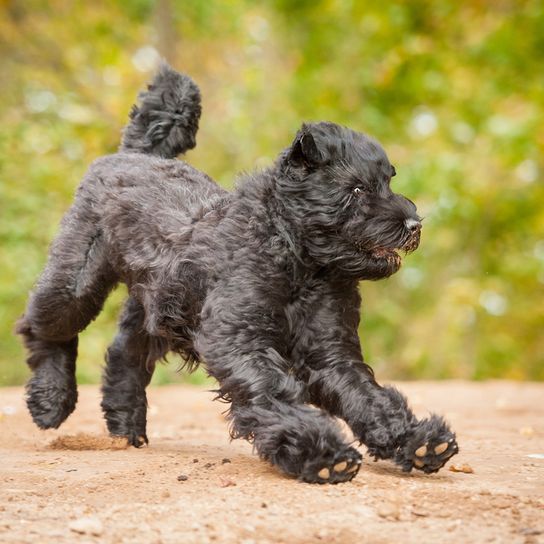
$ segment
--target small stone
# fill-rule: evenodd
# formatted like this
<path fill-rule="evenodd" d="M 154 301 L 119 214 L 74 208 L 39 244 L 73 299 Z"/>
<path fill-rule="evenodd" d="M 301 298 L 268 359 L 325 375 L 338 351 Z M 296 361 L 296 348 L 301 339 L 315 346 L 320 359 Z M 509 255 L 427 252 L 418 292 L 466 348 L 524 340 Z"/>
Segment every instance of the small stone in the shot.
<path fill-rule="evenodd" d="M 535 435 L 535 431 L 532 427 L 528 426 L 524 427 L 522 427 L 519 429 L 519 433 L 523 436 L 527 437 L 531 437 Z"/>
<path fill-rule="evenodd" d="M 14 415 L 17 411 L 18 410 L 14 406 L 8 405 L 4 405 L 0 411 L 1 414 L 2 412 L 2 415 L 6 415 L 9 416 Z"/>
<path fill-rule="evenodd" d="M 235 482 L 231 479 L 225 478 L 221 478 L 220 481 L 219 486 L 223 488 L 229 487 L 236 486 L 236 482 Z"/>
<path fill-rule="evenodd" d="M 231 460 L 228 458 L 223 458 L 222 460 L 222 464 L 227 464 L 231 463 Z"/>
<path fill-rule="evenodd" d="M 196 458 L 194 458 L 192 462 L 194 463 L 198 463 L 200 461 Z"/>
<path fill-rule="evenodd" d="M 188 476 L 184 474 L 180 474 L 177 478 L 178 481 L 186 481 L 188 480 Z"/>
<path fill-rule="evenodd" d="M 94 517 L 83 517 L 75 520 L 69 523 L 68 527 L 70 530 L 79 534 L 90 534 L 94 536 L 100 536 L 103 531 L 103 527 L 102 523 L 98 518 Z"/>
<path fill-rule="evenodd" d="M 379 507 L 377 512 L 379 516 L 386 519 L 395 520 L 400 520 L 400 510 L 398 505 L 394 504 L 384 504 Z"/>
<path fill-rule="evenodd" d="M 466 464 L 458 465 L 453 464 L 449 466 L 449 471 L 455 472 L 470 473 L 474 473 L 474 471 L 470 465 Z"/>
<path fill-rule="evenodd" d="M 526 536 L 537 536 L 542 534 L 544 532 L 539 529 L 538 529 L 531 527 L 522 527 L 518 532 L 523 535 Z"/>

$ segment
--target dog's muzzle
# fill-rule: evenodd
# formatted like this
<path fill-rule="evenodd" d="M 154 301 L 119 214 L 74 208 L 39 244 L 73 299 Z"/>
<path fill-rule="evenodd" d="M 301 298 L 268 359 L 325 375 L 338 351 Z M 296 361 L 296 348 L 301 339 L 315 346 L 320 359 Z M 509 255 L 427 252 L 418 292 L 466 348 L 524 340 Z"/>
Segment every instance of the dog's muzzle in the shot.
<path fill-rule="evenodd" d="M 420 242 L 421 234 L 421 230 L 422 226 L 420 221 L 416 219 L 410 218 L 405 220 L 405 228 L 409 231 L 409 235 L 406 241 L 401 248 L 401 249 L 407 253 L 412 252 L 418 248 Z"/>

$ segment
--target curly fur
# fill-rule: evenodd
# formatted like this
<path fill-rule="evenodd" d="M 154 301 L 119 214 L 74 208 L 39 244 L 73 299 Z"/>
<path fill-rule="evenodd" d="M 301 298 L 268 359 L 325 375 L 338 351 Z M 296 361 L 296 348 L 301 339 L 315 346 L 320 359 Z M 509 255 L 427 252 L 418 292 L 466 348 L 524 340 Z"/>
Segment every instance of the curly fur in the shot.
<path fill-rule="evenodd" d="M 196 146 L 196 135 L 201 112 L 201 99 L 199 89 L 190 78 L 171 69 L 167 64 L 163 63 L 160 67 L 158 73 L 146 91 L 139 94 L 140 105 L 134 105 L 130 114 L 130 121 L 124 131 L 120 150 L 152 154 L 165 158 L 173 158 Z"/>
<path fill-rule="evenodd" d="M 129 297 L 119 324 L 119 333 L 107 354 L 102 405 L 110 433 L 127 437 L 136 447 L 146 442 L 146 390 L 156 361 L 171 351 L 181 354 L 191 368 L 202 362 L 219 384 L 218 397 L 230 403 L 231 435 L 252 441 L 259 455 L 288 474 L 310 482 L 351 480 L 360 463 L 360 453 L 348 444 L 333 416 L 343 418 L 373 457 L 394 460 L 406 471 L 414 467 L 414 451 L 423 443 L 454 442 L 454 435 L 438 416 L 419 422 L 398 390 L 380 386 L 363 360 L 358 334 L 360 303 L 358 281 L 383 279 L 397 271 L 402 261 L 397 250 L 411 251 L 418 247 L 421 225 L 413 203 L 390 190 L 390 181 L 395 172 L 381 146 L 371 138 L 341 126 L 325 122 L 302 125 L 291 146 L 283 151 L 271 168 L 244 177 L 234 192 L 225 191 L 206 175 L 183 162 L 164 158 L 192 146 L 200 111 L 198 90 L 189 79 L 164 66 L 137 110 L 133 110 L 120 153 L 98 159 L 90 167 L 50 249 L 49 261 L 32 295 L 18 329 L 30 352 L 28 362 L 34 373 L 28 385 L 28 407 L 41 428 L 56 427 L 73 411 L 77 395 L 74 377 L 77 335 L 97 316 L 110 290 L 120 281 L 128 285 Z M 436 472 L 453 452 L 454 445 L 446 457 L 427 455 L 423 471 Z M 324 479 L 322 467 L 345 466 L 349 469 Z M 180 120 L 192 110 L 192 123 Z"/>

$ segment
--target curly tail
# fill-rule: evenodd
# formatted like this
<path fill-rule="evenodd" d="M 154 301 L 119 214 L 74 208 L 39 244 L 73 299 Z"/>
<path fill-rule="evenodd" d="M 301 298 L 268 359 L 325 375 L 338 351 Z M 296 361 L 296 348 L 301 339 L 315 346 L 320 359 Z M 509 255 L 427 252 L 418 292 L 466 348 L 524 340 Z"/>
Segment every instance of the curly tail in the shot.
<path fill-rule="evenodd" d="M 172 69 L 167 63 L 163 62 L 147 90 L 138 95 L 140 105 L 134 105 L 130 113 L 130 121 L 124 129 L 120 150 L 156 155 L 165 158 L 173 158 L 196 146 L 196 134 L 201 113 L 201 100 L 199 88 L 189 77 Z"/>

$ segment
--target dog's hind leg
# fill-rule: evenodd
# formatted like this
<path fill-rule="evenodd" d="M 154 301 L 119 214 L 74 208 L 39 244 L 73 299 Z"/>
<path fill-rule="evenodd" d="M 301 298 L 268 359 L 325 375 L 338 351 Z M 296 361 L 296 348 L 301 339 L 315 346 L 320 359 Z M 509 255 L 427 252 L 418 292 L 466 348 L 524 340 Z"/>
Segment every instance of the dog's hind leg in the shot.
<path fill-rule="evenodd" d="M 94 221 L 78 221 L 77 211 L 72 210 L 63 221 L 63 227 L 52 245 L 47 265 L 30 297 L 25 313 L 19 321 L 16 330 L 22 337 L 28 352 L 27 362 L 33 374 L 27 385 L 27 405 L 35 423 L 42 429 L 57 428 L 74 410 L 77 400 L 77 390 L 75 376 L 75 365 L 77 354 L 78 333 L 82 330 L 98 315 L 108 294 L 117 282 L 117 278 L 104 255 L 103 241 Z"/>
<path fill-rule="evenodd" d="M 102 390 L 103 394 L 102 407 L 109 431 L 112 435 L 126 437 L 132 446 L 139 447 L 148 442 L 146 431 L 147 401 L 145 390 L 151 379 L 156 361 L 166 355 L 167 347 L 165 340 L 149 335 L 144 329 L 144 308 L 134 297 L 129 297 L 120 318 L 118 334 L 107 352 L 106 359 L 107 364 L 104 373 Z"/>
<path fill-rule="evenodd" d="M 36 335 L 30 323 L 26 320 L 19 322 L 17 332 L 22 335 L 25 346 L 29 352 L 27 363 L 32 371 L 32 376 L 26 385 L 27 401 L 28 408 L 36 425 L 41 429 L 58 428 L 73 411 L 77 401 L 77 389 L 75 375 L 75 366 L 78 340 L 77 336 L 67 341 L 59 341 L 45 340 Z"/>

